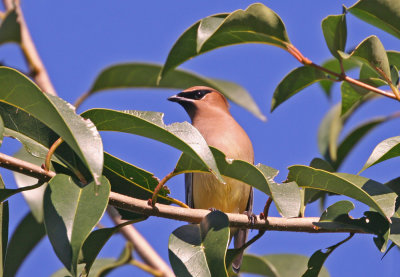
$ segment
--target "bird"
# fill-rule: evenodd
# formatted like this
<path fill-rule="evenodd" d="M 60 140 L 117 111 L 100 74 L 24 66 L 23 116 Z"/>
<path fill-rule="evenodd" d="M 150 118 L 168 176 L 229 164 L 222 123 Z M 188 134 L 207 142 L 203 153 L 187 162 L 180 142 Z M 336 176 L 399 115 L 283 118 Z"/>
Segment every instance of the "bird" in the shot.
<path fill-rule="evenodd" d="M 168 98 L 169 101 L 176 102 L 182 106 L 186 111 L 190 118 L 193 126 L 197 129 L 204 138 L 208 145 L 216 148 L 225 153 L 227 159 L 238 159 L 254 164 L 254 152 L 251 140 L 247 134 L 232 116 L 229 110 L 229 104 L 226 98 L 221 93 L 214 89 L 206 86 L 194 86 Z M 215 176 L 209 173 L 196 173 L 185 173 L 185 191 L 186 201 L 189 207 L 199 209 L 214 209 L 229 213 L 245 213 L 249 216 L 252 215 L 253 199 L 253 191 L 252 187 L 238 180 L 224 176 L 225 185 L 217 180 Z M 245 244 L 248 234 L 248 229 L 239 229 L 231 228 L 231 239 L 234 238 L 234 247 L 239 248 Z M 235 272 L 239 272 L 243 257 L 243 252 L 232 262 L 232 267 Z"/>

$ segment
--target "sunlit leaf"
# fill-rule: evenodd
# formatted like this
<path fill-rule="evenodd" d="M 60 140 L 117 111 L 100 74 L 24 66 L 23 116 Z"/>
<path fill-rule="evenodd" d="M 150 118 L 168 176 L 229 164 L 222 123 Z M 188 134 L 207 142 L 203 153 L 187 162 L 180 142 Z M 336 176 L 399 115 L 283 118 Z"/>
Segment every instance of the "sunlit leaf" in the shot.
<path fill-rule="evenodd" d="M 394 212 L 395 202 L 397 195 L 387 187 L 377 182 L 367 178 L 355 175 L 340 173 L 332 173 L 322 170 L 316 169 L 302 165 L 289 166 L 289 170 L 288 181 L 294 181 L 301 187 L 312 188 L 339 194 L 344 195 L 359 201 L 369 206 L 377 211 L 385 217 L 389 221 Z"/>
<path fill-rule="evenodd" d="M 399 38 L 400 38 L 400 5 L 399 1 L 395 0 L 360 0 L 348 9 L 349 12 L 361 19 Z"/>
<path fill-rule="evenodd" d="M 337 51 L 344 51 L 346 45 L 347 35 L 346 14 L 339 15 L 330 15 L 322 20 L 322 28 L 326 43 L 332 55 L 340 60 L 341 58 Z"/>
<path fill-rule="evenodd" d="M 310 85 L 319 81 L 324 80 L 330 80 L 330 77 L 325 73 L 313 67 L 307 66 L 303 66 L 295 69 L 285 76 L 284 78 L 278 85 L 274 92 L 273 98 L 271 102 L 271 111 L 275 110 L 278 106 L 301 90 Z"/>
<path fill-rule="evenodd" d="M 91 231 L 101 218 L 107 206 L 110 189 L 110 185 L 108 181 L 105 177 L 101 177 L 101 185 L 95 190 L 96 184 L 92 182 L 82 188 L 72 177 L 62 174 L 58 174 L 51 179 L 45 193 L 44 200 L 44 220 L 46 227 L 47 234 L 56 254 L 60 260 L 73 276 L 77 276 L 77 266 L 79 253 L 85 240 L 89 235 Z"/>
<path fill-rule="evenodd" d="M 178 228 L 171 234 L 169 241 L 169 256 L 170 262 L 175 274 L 178 276 L 228 276 L 225 264 L 225 256 L 229 241 L 229 222 L 227 216 L 223 213 L 219 211 L 215 211 L 208 214 L 199 225 L 185 225 Z"/>
<path fill-rule="evenodd" d="M 27 256 L 41 240 L 45 235 L 46 231 L 43 223 L 39 223 L 32 214 L 33 213 L 28 213 L 21 221 L 16 228 L 9 242 L 6 255 L 6 259 L 4 271 L 4 277 L 14 277 Z M 29 235 L 26 234 L 29 229 Z"/>
<path fill-rule="evenodd" d="M 85 120 L 75 113 L 73 106 L 58 97 L 45 94 L 31 81 L 26 77 L 17 71 L 13 69 L 5 67 L 0 67 L 0 80 L 2 85 L 0 87 L 0 101 L 13 106 L 19 110 L 26 112 L 40 121 L 60 136 L 69 145 L 85 164 L 90 171 L 95 181 L 98 182 L 103 168 L 103 149 L 101 139 L 93 123 L 89 120 Z"/>
<path fill-rule="evenodd" d="M 90 109 L 81 115 L 86 118 L 90 118 L 92 122 L 96 125 L 97 129 L 103 131 L 115 131 L 129 133 L 146 137 L 162 142 L 180 150 L 205 165 L 218 178 L 222 181 L 221 177 L 212 154 L 206 142 L 197 129 L 187 122 L 179 123 L 174 123 L 170 125 L 165 125 L 163 121 L 163 114 L 156 112 L 126 111 L 124 112 L 105 109 Z"/>
<path fill-rule="evenodd" d="M 395 136 L 397 137 L 392 137 L 385 140 L 381 142 L 375 147 L 367 161 L 363 167 L 361 171 L 363 171 L 368 168 L 374 165 L 389 159 L 397 157 L 400 155 L 400 136 Z"/>
<path fill-rule="evenodd" d="M 47 184 L 37 185 L 36 188 L 30 190 L 22 191 L 22 193 L 29 206 L 32 213 L 38 222 L 43 222 L 43 197 Z M 17 185 L 20 189 L 38 184 L 38 179 L 13 171 L 14 175 L 15 181 Z M 36 165 L 40 166 L 44 163 L 44 159 L 34 157 L 30 154 L 22 147 L 18 152 L 13 155 L 14 157 Z"/>
<path fill-rule="evenodd" d="M 227 161 L 225 154 L 213 147 L 210 147 L 216 161 L 221 174 L 227 177 L 226 181 L 229 182 L 229 177 L 243 182 L 250 185 L 272 197 L 279 212 L 286 217 L 298 217 L 301 201 L 301 197 L 299 187 L 294 183 L 290 183 L 278 184 L 273 180 L 279 171 L 270 167 L 260 164 L 255 166 L 242 160 L 231 160 Z M 193 172 L 195 171 L 208 172 L 207 168 L 202 165 L 187 155 L 183 154 L 180 158 L 175 168 L 175 173 Z"/>
<path fill-rule="evenodd" d="M 390 77 L 390 70 L 388 58 L 384 47 L 379 39 L 375 36 L 370 36 L 361 42 L 350 55 L 342 52 L 339 52 L 342 58 L 347 59 L 354 58 L 362 62 L 362 63 L 372 67 L 376 71 L 386 80 Z"/>
<path fill-rule="evenodd" d="M 140 63 L 130 63 L 128 64 L 117 64 L 109 67 L 103 70 L 96 79 L 90 90 L 80 98 L 76 105 L 78 105 L 88 97 L 93 94 L 107 90 L 126 88 L 147 88 L 170 89 L 177 89 L 182 90 L 194 86 L 208 86 L 216 89 L 233 102 L 246 109 L 262 120 L 265 120 L 265 116 L 261 112 L 259 108 L 249 93 L 242 87 L 235 83 L 216 79 L 212 79 L 201 76 L 188 71 L 175 69 L 171 71 L 157 85 L 157 78 L 162 68 L 160 65 Z"/>
<path fill-rule="evenodd" d="M 283 22 L 277 14 L 267 7 L 260 3 L 250 5 L 246 10 L 238 10 L 231 13 L 227 13 L 219 14 L 207 17 L 197 22 L 186 30 L 177 40 L 171 50 L 160 74 L 160 81 L 171 70 L 186 61 L 194 57 L 217 48 L 235 44 L 250 43 L 262 43 L 271 44 L 281 48 L 285 49 L 289 41 Z"/>
<path fill-rule="evenodd" d="M 0 28 L 0 44 L 6 43 L 7 42 L 11 42 L 20 43 L 21 41 L 20 25 L 17 19 L 18 16 L 15 10 L 10 10 L 5 16 L 5 18 L 1 21 Z"/>

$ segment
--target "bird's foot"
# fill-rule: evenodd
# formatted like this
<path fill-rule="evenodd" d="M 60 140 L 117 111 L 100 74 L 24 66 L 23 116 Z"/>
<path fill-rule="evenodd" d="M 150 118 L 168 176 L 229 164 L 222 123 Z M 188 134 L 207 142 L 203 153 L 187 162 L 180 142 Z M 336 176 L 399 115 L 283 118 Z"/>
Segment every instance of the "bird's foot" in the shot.
<path fill-rule="evenodd" d="M 213 207 L 210 208 L 208 210 L 212 212 L 217 211 L 219 210 Z"/>
<path fill-rule="evenodd" d="M 257 221 L 257 217 L 253 212 L 245 211 L 244 214 L 248 216 L 249 222 L 250 222 L 253 227 Z"/>

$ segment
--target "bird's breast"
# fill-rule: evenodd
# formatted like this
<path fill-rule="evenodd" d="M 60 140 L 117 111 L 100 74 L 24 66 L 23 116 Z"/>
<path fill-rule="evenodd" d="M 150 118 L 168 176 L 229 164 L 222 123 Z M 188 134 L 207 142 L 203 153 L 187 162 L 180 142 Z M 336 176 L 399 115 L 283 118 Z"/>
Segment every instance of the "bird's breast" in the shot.
<path fill-rule="evenodd" d="M 250 192 L 250 186 L 234 179 L 224 176 L 225 184 L 219 182 L 212 174 L 204 173 L 193 173 L 193 199 L 195 208 L 206 209 L 214 208 L 227 213 L 243 213 L 246 209 L 247 204 Z"/>

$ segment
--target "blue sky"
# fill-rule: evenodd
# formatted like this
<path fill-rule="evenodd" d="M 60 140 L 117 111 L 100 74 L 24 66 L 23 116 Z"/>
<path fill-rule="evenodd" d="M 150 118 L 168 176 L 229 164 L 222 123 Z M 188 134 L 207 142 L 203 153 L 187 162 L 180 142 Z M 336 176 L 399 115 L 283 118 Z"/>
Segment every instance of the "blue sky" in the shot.
<path fill-rule="evenodd" d="M 171 47 L 182 32 L 196 21 L 208 15 L 245 8 L 252 2 L 223 0 L 217 1 L 63 1 L 38 0 L 23 2 L 23 10 L 34 40 L 59 96 L 72 103 L 90 87 L 95 78 L 103 68 L 116 63 L 137 62 L 163 63 Z M 307 164 L 315 157 L 319 156 L 316 137 L 319 124 L 323 116 L 333 104 L 340 100 L 339 86 L 335 86 L 332 99 L 327 99 L 318 85 L 311 86 L 280 106 L 272 115 L 269 111 L 272 95 L 279 81 L 290 71 L 300 65 L 292 56 L 280 49 L 268 45 L 251 44 L 227 47 L 210 52 L 185 63 L 181 67 L 205 76 L 233 81 L 245 87 L 252 95 L 268 118 L 268 122 L 262 122 L 246 111 L 232 103 L 231 112 L 248 133 L 253 142 L 256 163 L 262 163 L 280 170 L 277 180 L 285 180 L 288 165 Z M 290 40 L 307 57 L 318 64 L 331 57 L 321 30 L 321 20 L 328 15 L 341 13 L 343 4 L 350 7 L 355 1 L 293 1 L 284 0 L 280 1 L 261 1 L 280 15 L 286 26 Z M 326 265 L 332 276 L 392 276 L 399 271 L 399 251 L 393 250 L 384 260 L 369 235 L 356 235 L 352 240 L 339 248 L 328 258 Z M 171 171 L 180 154 L 178 151 L 160 143 L 132 135 L 111 133 L 102 133 L 105 150 L 162 178 Z M 167 97 L 178 92 L 173 90 L 136 89 L 111 91 L 98 94 L 90 98 L 80 107 L 80 111 L 95 107 L 101 107 L 121 110 L 132 109 L 164 112 L 166 123 L 189 120 L 185 111 L 174 103 L 166 101 Z M 345 238 L 345 234 L 324 234 L 316 235 L 281 232 L 269 232 L 247 251 L 257 254 L 284 253 L 295 253 L 309 255 L 321 248 L 328 247 Z M 386 138 L 398 135 L 398 119 L 379 127 L 362 141 L 344 164 L 342 171 L 356 174 L 365 162 L 375 145 Z M 62 266 L 45 238 L 22 266 L 18 276 L 48 276 Z M 185 223 L 159 218 L 151 218 L 135 225 L 163 257 L 168 260 L 168 238 L 171 231 Z M 398 40 L 348 14 L 348 48 L 352 48 L 369 35 L 376 33 L 388 50 L 398 48 Z M 361 108 L 351 120 L 345 130 L 373 116 L 390 114 L 398 109 L 398 103 L 389 99 L 380 99 Z M 398 176 L 398 158 L 376 166 L 364 172 L 363 176 L 385 182 Z M 14 45 L 0 46 L 0 61 L 23 70 L 27 69 L 18 48 Z M 10 199 L 10 226 L 12 230 L 27 211 L 27 206 L 19 194 Z M 101 253 L 102 257 L 117 256 L 124 245 L 124 240 L 118 235 L 109 242 Z M 184 200 L 183 176 L 179 176 L 167 182 L 173 196 Z M 146 276 L 143 272 L 135 268 L 126 266 L 114 272 L 111 276 L 121 276 L 125 275 Z M 20 147 L 17 142 L 7 139 L 0 150 L 10 155 Z M 260 213 L 266 199 L 261 193 L 256 192 L 254 213 Z M 12 175 L 5 170 L 0 169 L 7 186 L 15 187 Z M 358 203 L 352 216 L 359 217 L 368 208 Z M 315 204 L 306 211 L 307 216 L 319 216 L 319 211 Z M 333 197 L 327 202 L 331 204 L 343 198 Z M 273 209 L 272 216 L 277 216 L 277 212 Z"/>

